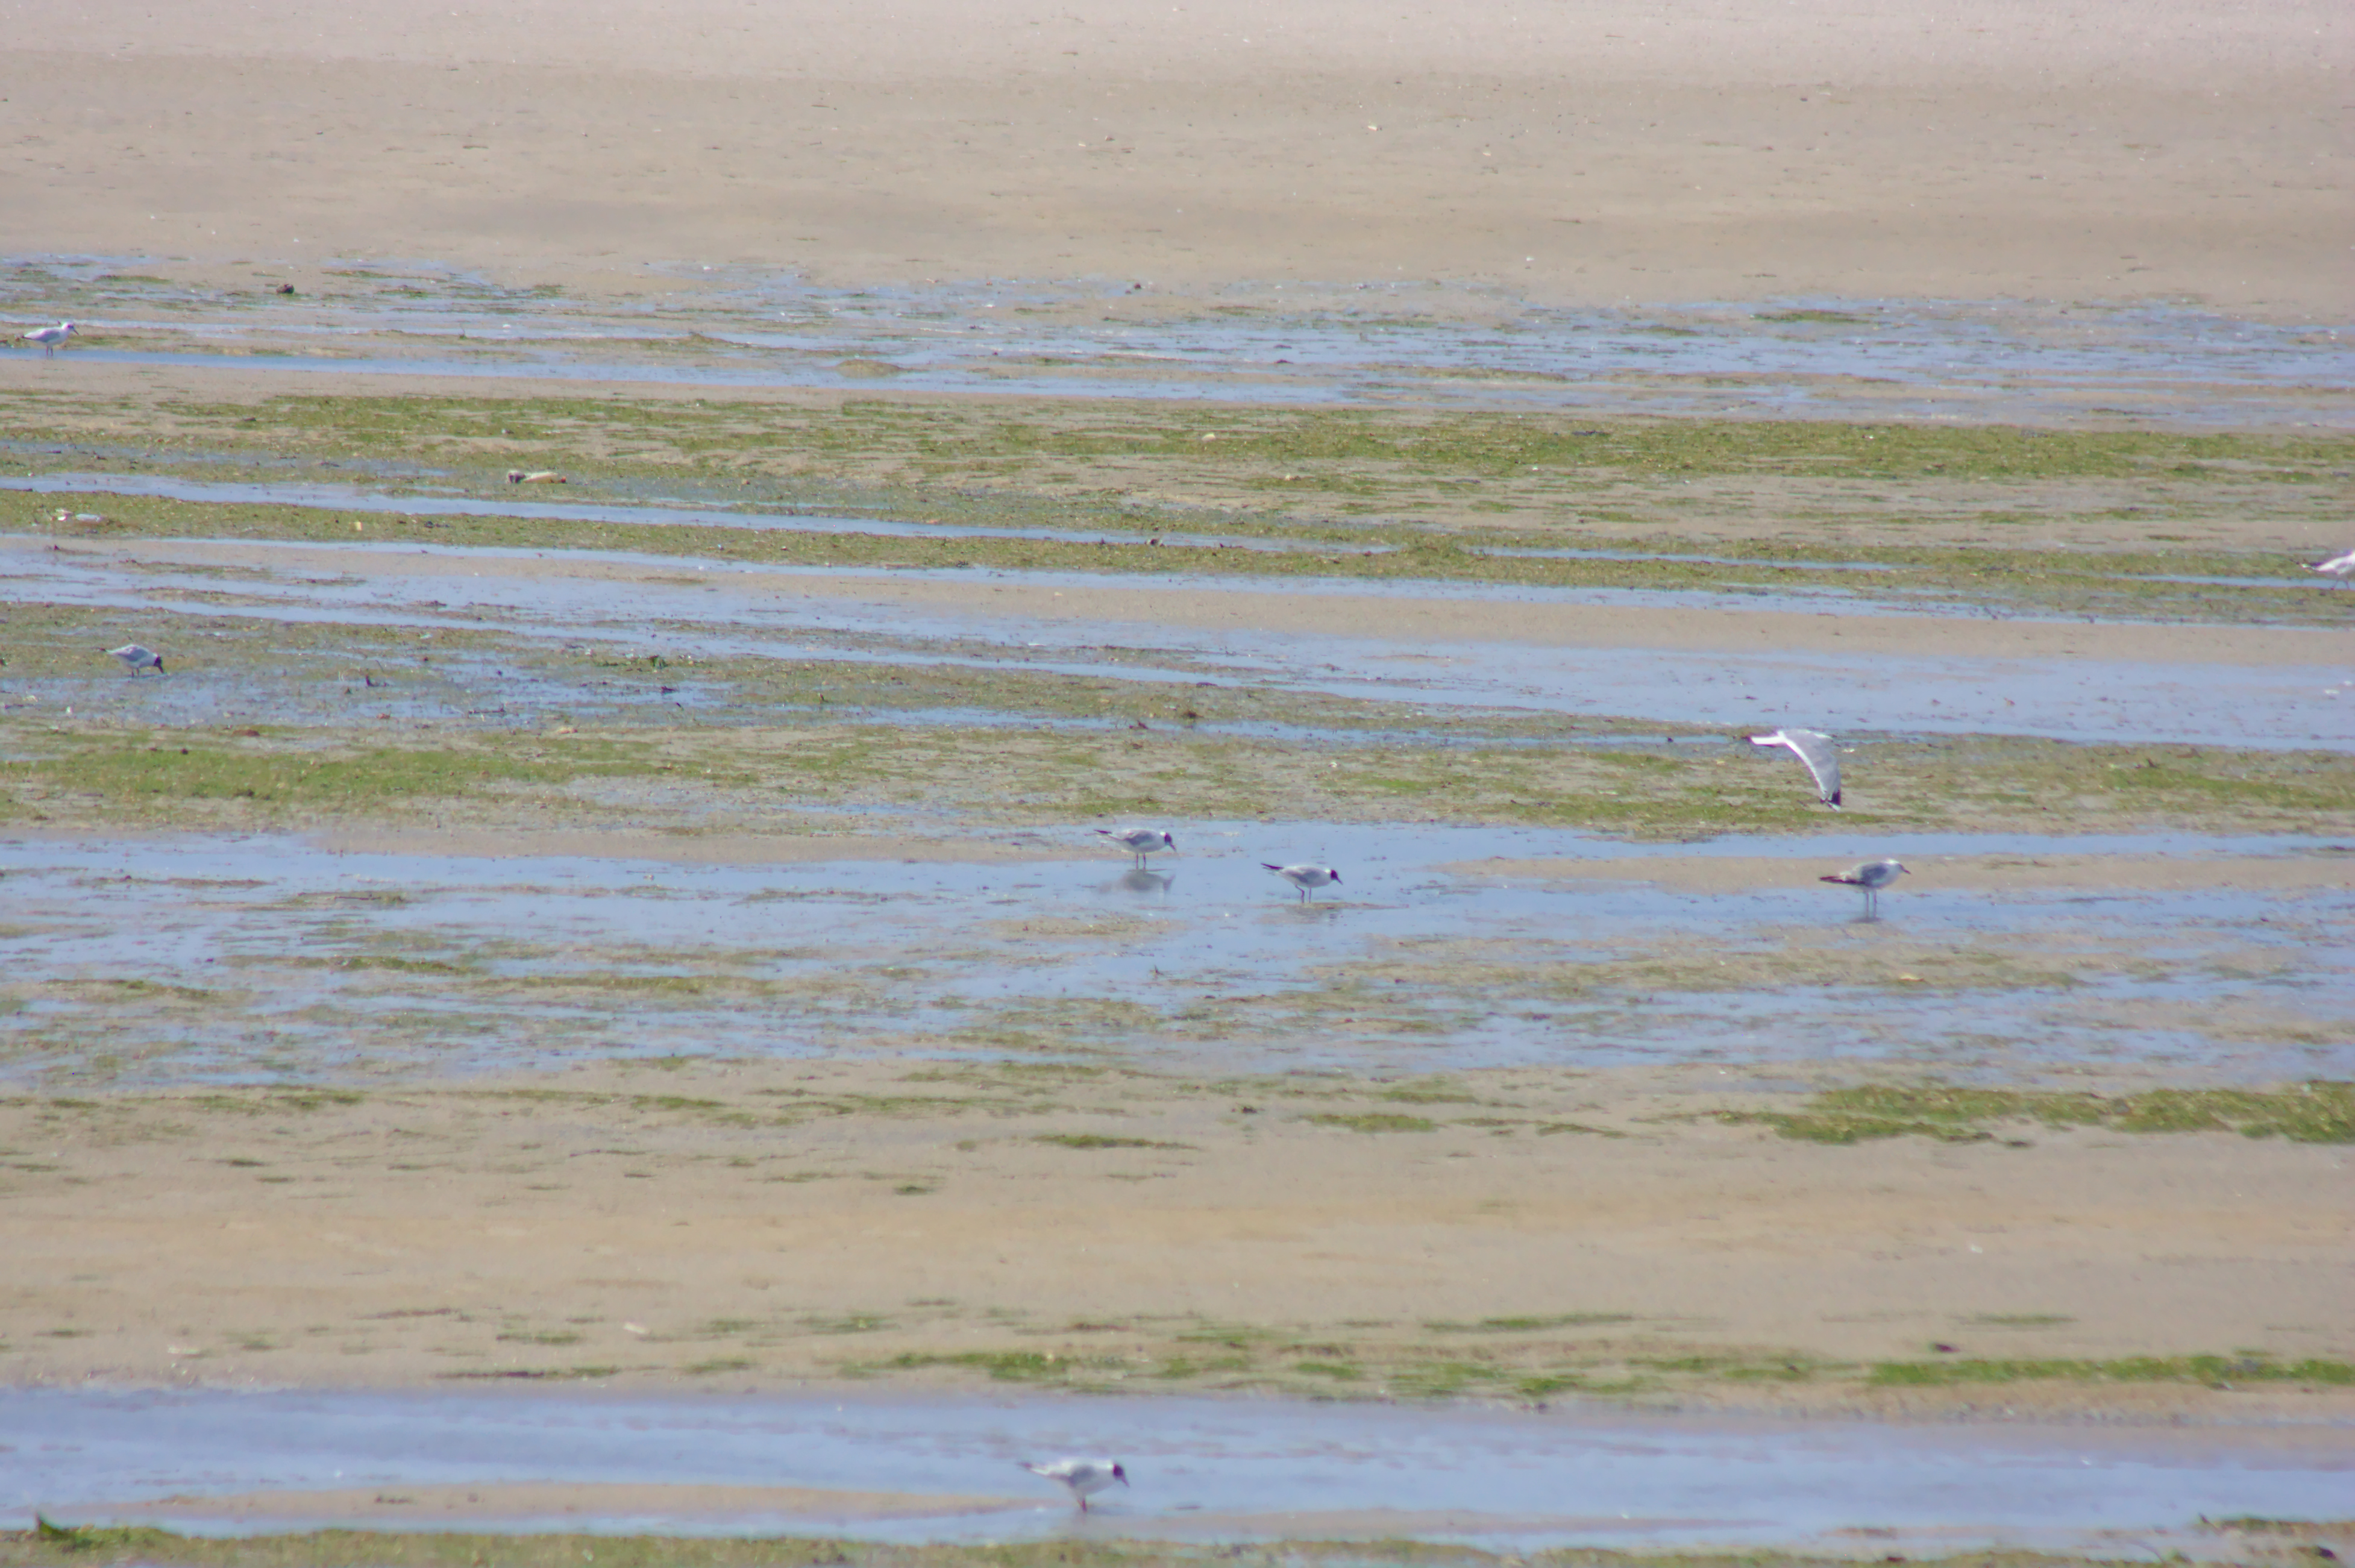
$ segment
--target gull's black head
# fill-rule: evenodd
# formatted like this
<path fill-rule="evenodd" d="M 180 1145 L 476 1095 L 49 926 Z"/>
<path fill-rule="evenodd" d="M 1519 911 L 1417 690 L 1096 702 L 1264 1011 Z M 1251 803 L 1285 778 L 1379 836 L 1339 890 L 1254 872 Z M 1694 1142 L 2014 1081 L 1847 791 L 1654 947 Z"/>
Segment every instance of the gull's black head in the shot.
<path fill-rule="evenodd" d="M 1112 1476 L 1124 1485 L 1128 1485 L 1128 1478 L 1123 1466 L 1116 1462 L 1112 1466 L 1111 1472 Z"/>
<path fill-rule="evenodd" d="M 1327 875 L 1332 882 L 1336 884 L 1339 884 L 1342 879 L 1337 871 L 1328 871 Z"/>
<path fill-rule="evenodd" d="M 1165 846 L 1174 850 L 1174 837 L 1165 831 L 1159 836 Z"/>

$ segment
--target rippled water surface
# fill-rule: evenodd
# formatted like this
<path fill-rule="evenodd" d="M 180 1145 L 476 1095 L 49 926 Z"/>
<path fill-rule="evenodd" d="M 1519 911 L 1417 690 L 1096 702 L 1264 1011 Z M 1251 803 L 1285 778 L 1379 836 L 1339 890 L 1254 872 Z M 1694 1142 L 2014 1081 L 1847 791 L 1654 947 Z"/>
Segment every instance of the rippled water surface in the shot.
<path fill-rule="evenodd" d="M 240 1082 L 327 1078 L 357 1070 L 516 1071 L 608 1055 L 820 1056 L 857 1051 L 996 1058 L 991 1019 L 1059 1018 L 1101 997 L 1171 1019 L 1207 995 L 1255 997 L 1271 1021 L 1222 1043 L 1142 1020 L 1071 1023 L 1067 1050 L 1106 1051 L 1167 1072 L 1314 1069 L 1391 1074 L 1496 1067 L 1878 1061 L 1961 1077 L 2136 1065 L 2228 1081 L 2355 1076 L 2355 1000 L 2329 978 L 2355 965 L 2355 888 L 2083 888 L 2008 895 L 1940 884 L 1937 857 L 1994 853 L 2313 856 L 2324 844 L 2169 835 L 2089 840 L 1923 835 L 1636 848 L 1536 830 L 1269 821 L 1195 825 L 1176 854 L 1140 872 L 1085 833 L 989 835 L 1004 860 L 900 859 L 843 838 L 841 859 L 804 863 L 680 863 L 655 843 L 585 854 L 346 851 L 282 836 L 102 844 L 0 843 L 12 913 L 0 956 L 48 988 L 0 1018 L 12 1079 L 33 1082 L 102 1056 L 136 1080 Z M 1957 979 L 1895 997 L 1881 985 L 1643 977 L 1700 946 L 1731 955 L 1807 950 L 1827 941 L 1881 948 L 1903 964 L 1967 963 Z M 1805 856 L 1789 884 L 1700 893 L 1636 878 L 1577 876 L 1582 859 L 1602 869 L 1689 855 Z M 1872 853 L 1905 856 L 1917 870 L 1864 925 L 1852 892 L 1815 883 L 1813 870 Z M 1328 987 L 1380 984 L 1388 1032 L 1291 1027 Z M 596 990 L 611 977 L 714 975 L 783 987 L 773 1000 Z M 1305 859 L 1348 867 L 1344 884 L 1305 902 L 1260 862 Z M 1479 980 L 1434 978 L 1421 955 L 1461 958 Z M 1566 861 L 1547 875 L 1482 872 L 1529 857 Z M 1495 993 L 1499 965 L 1527 969 L 1529 987 Z M 1595 982 L 1577 995 L 1547 994 L 1546 974 Z M 1395 962 L 1420 965 L 1411 987 L 1387 977 Z"/>
<path fill-rule="evenodd" d="M 1266 581 L 1089 573 L 801 570 L 588 550 L 475 549 L 410 545 L 145 544 L 132 549 L 52 551 L 26 542 L 0 555 L 0 579 L 13 592 L 48 602 L 157 613 L 191 607 L 267 621 L 416 626 L 453 624 L 537 637 L 619 644 L 672 656 L 858 657 L 841 639 L 884 639 L 896 655 L 993 667 L 1009 659 L 1046 671 L 1154 683 L 1216 677 L 1352 698 L 1555 712 L 1652 716 L 1683 724 L 1775 726 L 1800 713 L 1817 728 L 2247 746 L 2355 748 L 2355 716 L 2344 667 L 2206 660 L 2198 627 L 2184 628 L 2180 661 L 1849 653 L 1760 640 L 1745 651 L 1586 645 L 1580 638 L 1467 640 L 1380 635 L 1377 605 L 1422 603 L 1553 607 L 1615 604 L 1726 613 L 1725 594 L 1449 583 Z M 208 680 L 196 661 L 171 682 L 89 681 L 78 692 L 100 711 L 202 723 L 246 701 L 242 688 Z M 1261 627 L 1258 608 L 1278 598 L 1340 597 L 1368 603 L 1366 632 L 1347 634 Z M 1890 607 L 1828 588 L 1741 596 L 1736 612 L 1886 615 Z M 1254 613 L 1209 626 L 1162 617 L 1156 599 L 1227 594 Z M 1002 581 L 1074 601 L 1054 615 L 990 604 L 986 586 Z M 555 696 L 517 682 L 499 694 L 519 721 Z M 911 603 L 896 583 L 945 584 L 953 592 Z M 214 561 L 257 562 L 225 579 Z"/>
<path fill-rule="evenodd" d="M 1420 285 L 1245 287 L 1199 308 L 1144 307 L 1127 280 L 828 291 L 749 269 L 698 272 L 681 288 L 622 304 L 567 298 L 429 269 L 400 268 L 397 293 L 355 286 L 335 298 L 272 304 L 108 278 L 111 264 L 81 260 L 27 272 L 53 298 L 61 281 L 80 286 L 89 325 L 66 357 L 100 362 L 312 371 L 745 387 L 870 388 L 1284 403 L 1483 405 L 1537 409 L 2030 421 L 2091 414 L 2187 424 L 2288 421 L 2311 416 L 2316 390 L 2355 383 L 2355 338 L 2343 330 L 2239 320 L 2188 305 L 1879 300 L 1587 309 L 1533 306 L 1476 289 Z M 174 347 L 109 346 L 116 338 L 175 335 Z"/>
<path fill-rule="evenodd" d="M 969 1541 L 1074 1533 L 1219 1541 L 1306 1534 L 1450 1540 L 1515 1551 L 1545 1546 L 1832 1546 L 1960 1550 L 2008 1544 L 2147 1552 L 2190 1540 L 2199 1517 L 2325 1518 L 2343 1515 L 2355 1485 L 2355 1435 L 2339 1426 L 2194 1433 L 2023 1424 L 1959 1428 L 1182 1400 L 757 1400 L 19 1392 L 0 1394 L 0 1508 L 71 1519 L 144 1519 L 217 1531 L 195 1501 L 228 1494 L 527 1481 L 794 1487 L 922 1495 L 1004 1495 L 1004 1505 L 976 1513 L 895 1520 L 666 1511 L 616 1518 L 587 1494 L 577 1515 L 495 1519 L 503 1527 L 732 1533 L 802 1532 Z M 1117 1454 L 1133 1477 L 1084 1522 L 1016 1462 L 1069 1452 Z"/>

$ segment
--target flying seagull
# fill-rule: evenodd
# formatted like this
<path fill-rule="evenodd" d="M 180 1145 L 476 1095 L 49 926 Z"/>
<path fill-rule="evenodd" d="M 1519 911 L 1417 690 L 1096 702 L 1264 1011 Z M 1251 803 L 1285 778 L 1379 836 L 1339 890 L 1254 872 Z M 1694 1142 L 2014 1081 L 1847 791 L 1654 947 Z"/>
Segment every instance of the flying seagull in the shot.
<path fill-rule="evenodd" d="M 110 655 L 122 662 L 134 678 L 141 670 L 153 667 L 159 675 L 165 674 L 163 656 L 139 644 L 134 643 L 107 650 Z"/>
<path fill-rule="evenodd" d="M 1166 848 L 1174 852 L 1174 838 L 1166 831 L 1137 827 L 1124 830 L 1094 829 L 1097 833 L 1120 845 L 1133 855 L 1135 866 L 1141 868 L 1146 865 L 1146 858 Z"/>
<path fill-rule="evenodd" d="M 1301 900 L 1305 904 L 1312 890 L 1342 881 L 1339 874 L 1331 868 L 1305 863 L 1282 866 L 1270 863 L 1262 863 L 1263 868 L 1280 876 L 1300 891 Z"/>
<path fill-rule="evenodd" d="M 1749 737 L 1753 745 L 1786 747 L 1796 753 L 1804 763 L 1814 780 L 1820 800 L 1838 810 L 1841 804 L 1841 787 L 1837 750 L 1829 735 L 1805 729 L 1782 729 L 1770 735 Z"/>
<path fill-rule="evenodd" d="M 1820 881 L 1857 887 L 1863 892 L 1866 919 L 1877 918 L 1877 893 L 1882 888 L 1892 884 L 1898 876 L 1908 872 L 1908 868 L 1893 859 L 1881 859 L 1861 863 L 1844 872 L 1822 876 Z"/>
<path fill-rule="evenodd" d="M 2319 573 L 2336 575 L 2345 586 L 2355 574 L 2355 549 L 2329 560 L 2308 565 L 2307 570 Z"/>
<path fill-rule="evenodd" d="M 1128 1478 L 1122 1465 L 1114 1460 L 1066 1457 L 1048 1462 L 1025 1462 L 1022 1467 L 1035 1474 L 1059 1482 L 1071 1490 L 1082 1512 L 1089 1510 L 1089 1495 L 1107 1488 L 1115 1482 L 1126 1487 Z"/>
<path fill-rule="evenodd" d="M 29 344 L 38 344 L 45 349 L 45 357 L 53 357 L 57 347 L 77 330 L 77 324 L 70 321 L 63 321 L 57 325 L 35 328 L 22 334 L 22 339 Z"/>

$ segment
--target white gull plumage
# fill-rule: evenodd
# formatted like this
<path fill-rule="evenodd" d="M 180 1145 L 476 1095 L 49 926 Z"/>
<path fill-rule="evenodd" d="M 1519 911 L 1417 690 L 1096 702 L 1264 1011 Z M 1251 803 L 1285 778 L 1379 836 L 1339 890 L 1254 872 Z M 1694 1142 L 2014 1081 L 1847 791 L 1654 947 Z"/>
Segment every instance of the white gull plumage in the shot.
<path fill-rule="evenodd" d="M 1785 747 L 1796 754 L 1806 766 L 1815 783 L 1820 800 L 1838 810 L 1841 805 L 1841 789 L 1837 749 L 1828 735 L 1812 730 L 1784 728 L 1770 735 L 1749 737 L 1753 745 Z"/>
<path fill-rule="evenodd" d="M 1098 828 L 1094 831 L 1124 848 L 1135 857 L 1135 866 L 1144 867 L 1149 855 L 1167 849 L 1175 852 L 1174 838 L 1167 831 L 1140 827 L 1121 830 Z"/>
<path fill-rule="evenodd" d="M 1312 890 L 1342 881 L 1338 872 L 1328 867 L 1306 863 L 1282 865 L 1263 862 L 1263 868 L 1285 880 L 1300 891 L 1302 902 L 1305 902 Z"/>
<path fill-rule="evenodd" d="M 153 668 L 159 676 L 165 673 L 162 655 L 135 643 L 105 651 L 124 665 L 131 675 L 134 677 L 143 669 Z"/>
<path fill-rule="evenodd" d="M 1909 869 L 1895 859 L 1885 858 L 1860 863 L 1844 872 L 1821 876 L 1820 881 L 1857 887 L 1862 891 L 1867 919 L 1877 918 L 1877 893 L 1881 888 L 1891 885 L 1900 874 L 1906 874 Z"/>
<path fill-rule="evenodd" d="M 22 336 L 23 340 L 30 344 L 39 344 L 44 349 L 46 357 L 53 357 L 57 347 L 77 330 L 77 324 L 69 320 L 53 326 L 46 326 L 27 331 Z"/>
<path fill-rule="evenodd" d="M 1114 1484 L 1128 1485 L 1128 1478 L 1122 1464 L 1108 1458 L 1066 1457 L 1046 1462 L 1024 1462 L 1022 1467 L 1044 1477 L 1057 1481 L 1070 1489 L 1082 1512 L 1088 1510 L 1088 1497 Z"/>

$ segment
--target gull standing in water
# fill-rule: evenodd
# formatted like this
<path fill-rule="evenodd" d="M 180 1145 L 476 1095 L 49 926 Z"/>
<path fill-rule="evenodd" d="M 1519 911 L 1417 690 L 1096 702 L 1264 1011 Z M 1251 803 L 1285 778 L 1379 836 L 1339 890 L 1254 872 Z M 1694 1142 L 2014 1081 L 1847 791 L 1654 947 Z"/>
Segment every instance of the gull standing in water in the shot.
<path fill-rule="evenodd" d="M 1895 859 L 1886 858 L 1861 863 L 1844 872 L 1822 876 L 1820 881 L 1857 887 L 1863 891 L 1866 919 L 1877 919 L 1877 893 L 1882 888 L 1891 884 L 1899 875 L 1907 873 L 1909 869 Z"/>
<path fill-rule="evenodd" d="M 1841 808 L 1841 787 L 1837 750 L 1829 735 L 1809 730 L 1785 728 L 1771 735 L 1749 737 L 1754 746 L 1784 746 L 1796 753 L 1806 767 L 1815 783 L 1820 800 L 1836 809 Z"/>
<path fill-rule="evenodd" d="M 141 670 L 152 667 L 159 675 L 165 674 L 163 656 L 141 645 L 134 643 L 106 651 L 122 662 L 134 678 Z"/>
<path fill-rule="evenodd" d="M 1098 833 L 1126 849 L 1135 857 L 1135 867 L 1145 868 L 1148 855 L 1167 849 L 1175 852 L 1174 838 L 1166 831 L 1139 827 L 1122 830 L 1094 829 Z"/>
<path fill-rule="evenodd" d="M 1092 1493 L 1105 1489 L 1116 1482 L 1124 1486 L 1130 1483 L 1122 1464 L 1113 1460 L 1066 1457 L 1048 1462 L 1024 1462 L 1022 1467 L 1037 1475 L 1060 1482 L 1070 1489 L 1082 1512 L 1089 1509 L 1088 1497 Z"/>
<path fill-rule="evenodd" d="M 77 324 L 69 320 L 53 326 L 46 326 L 27 331 L 22 336 L 24 342 L 39 344 L 45 349 L 45 357 L 53 357 L 57 347 L 77 330 Z"/>
<path fill-rule="evenodd" d="M 2347 585 L 2355 574 L 2355 549 L 2324 561 L 2308 565 L 2307 569 L 2315 572 L 2338 576 L 2343 585 Z"/>
<path fill-rule="evenodd" d="M 1300 891 L 1301 901 L 1306 902 L 1312 890 L 1342 881 L 1339 874 L 1331 868 L 1311 864 L 1277 865 L 1270 863 L 1262 863 L 1264 869 L 1280 876 Z"/>

